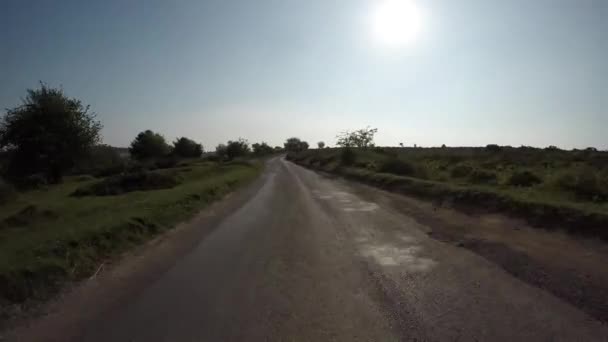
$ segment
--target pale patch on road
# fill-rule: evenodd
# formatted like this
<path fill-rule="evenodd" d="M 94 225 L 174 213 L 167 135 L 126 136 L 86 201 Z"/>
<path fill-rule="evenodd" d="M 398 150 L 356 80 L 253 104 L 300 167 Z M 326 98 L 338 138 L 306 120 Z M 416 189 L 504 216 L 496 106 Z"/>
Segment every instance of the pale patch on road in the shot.
<path fill-rule="evenodd" d="M 417 244 L 417 239 L 406 235 L 397 235 L 394 242 L 384 243 L 375 240 L 369 233 L 362 230 L 354 239 L 360 252 L 363 257 L 372 259 L 381 266 L 398 266 L 404 268 L 406 272 L 423 272 L 429 270 L 437 263 L 432 259 L 420 256 L 420 254 L 423 248 Z M 335 191 L 325 192 L 314 188 L 311 192 L 314 197 L 318 199 L 335 203 L 345 212 L 373 212 L 381 208 L 378 204 L 361 200 L 356 196 L 347 192 L 341 191 Z"/>
<path fill-rule="evenodd" d="M 379 207 L 377 204 L 370 202 L 366 202 L 360 201 L 362 202 L 355 203 L 355 206 L 352 206 L 343 208 L 344 211 L 351 212 L 357 211 L 362 212 L 370 212 L 379 209 Z"/>
<path fill-rule="evenodd" d="M 329 193 L 325 193 L 322 191 L 314 188 L 311 192 L 314 197 L 321 200 L 327 201 L 331 200 L 338 204 L 343 205 L 342 210 L 348 212 L 371 212 L 380 208 L 376 203 L 361 201 L 355 196 L 347 192 L 339 191 L 334 191 Z"/>
<path fill-rule="evenodd" d="M 407 272 L 424 272 L 429 270 L 438 263 L 431 258 L 420 256 L 424 248 L 417 244 L 417 239 L 407 235 L 402 235 L 396 236 L 394 242 L 383 243 L 379 241 L 374 241 L 369 234 L 362 235 L 355 238 L 362 256 L 373 260 L 381 266 L 398 266 L 402 268 Z"/>
<path fill-rule="evenodd" d="M 429 258 L 418 256 L 422 250 L 422 247 L 416 246 L 401 247 L 393 244 L 383 244 L 365 243 L 360 246 L 362 256 L 373 259 L 382 266 L 397 266 L 404 267 L 406 271 L 413 272 L 420 272 L 427 271 L 437 263 Z"/>

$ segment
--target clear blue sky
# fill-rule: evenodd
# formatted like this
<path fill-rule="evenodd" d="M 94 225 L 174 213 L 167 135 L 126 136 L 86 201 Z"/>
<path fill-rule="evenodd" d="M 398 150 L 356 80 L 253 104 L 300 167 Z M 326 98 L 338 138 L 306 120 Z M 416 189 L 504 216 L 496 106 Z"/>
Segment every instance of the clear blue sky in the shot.
<path fill-rule="evenodd" d="M 67 94 L 90 104 L 104 124 L 104 142 L 125 147 L 140 130 L 149 129 L 161 132 L 169 139 L 184 135 L 202 142 L 210 150 L 218 143 L 238 137 L 280 145 L 288 136 L 298 136 L 312 143 L 322 140 L 333 146 L 337 132 L 371 125 L 380 129 L 376 141 L 381 145 L 481 145 L 492 143 L 518 145 L 608 148 L 608 0 L 414 0 L 425 14 L 423 28 L 415 42 L 399 47 L 379 44 L 371 35 L 370 14 L 380 0 L 223 0 L 139 1 L 111 0 L 97 1 L 3 0 L 0 6 L 0 108 L 17 106 L 26 89 L 37 86 L 38 80 L 63 87 Z"/>

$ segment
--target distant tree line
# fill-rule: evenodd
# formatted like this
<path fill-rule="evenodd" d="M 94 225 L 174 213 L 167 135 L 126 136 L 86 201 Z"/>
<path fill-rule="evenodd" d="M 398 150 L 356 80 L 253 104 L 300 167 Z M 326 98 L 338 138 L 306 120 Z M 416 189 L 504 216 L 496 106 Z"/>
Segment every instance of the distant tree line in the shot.
<path fill-rule="evenodd" d="M 28 89 L 22 103 L 14 108 L 7 109 L 5 114 L 0 120 L 0 160 L 2 176 L 14 184 L 26 187 L 31 184 L 51 184 L 60 182 L 65 175 L 72 173 L 88 173 L 101 176 L 122 172 L 127 169 L 125 155 L 127 151 L 101 144 L 102 139 L 101 134 L 102 125 L 90 108 L 77 99 L 68 97 L 61 88 L 53 88 L 42 82 L 37 89 Z M 169 145 L 162 134 L 148 129 L 137 134 L 127 150 L 131 161 L 160 167 L 168 161 L 183 158 L 200 158 L 204 152 L 203 145 L 187 137 L 179 137 Z M 217 146 L 214 158 L 222 161 L 250 155 L 258 157 L 283 151 L 281 147 L 272 147 L 265 142 L 250 144 L 245 139 L 236 139 Z"/>
<path fill-rule="evenodd" d="M 144 161 L 163 157 L 194 158 L 201 157 L 204 151 L 203 146 L 188 138 L 182 137 L 175 140 L 172 144 L 172 146 L 168 145 L 164 137 L 160 134 L 150 130 L 146 130 L 138 134 L 129 147 L 129 152 L 132 158 L 137 160 Z"/>

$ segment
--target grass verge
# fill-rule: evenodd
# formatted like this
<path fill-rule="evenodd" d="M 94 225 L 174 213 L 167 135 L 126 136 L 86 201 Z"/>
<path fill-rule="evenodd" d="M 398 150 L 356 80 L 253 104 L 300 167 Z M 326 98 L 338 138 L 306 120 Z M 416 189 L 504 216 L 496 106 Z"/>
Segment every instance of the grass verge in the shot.
<path fill-rule="evenodd" d="M 29 299 L 43 299 L 52 294 L 66 281 L 82 279 L 94 273 L 102 261 L 111 259 L 130 248 L 174 227 L 178 222 L 188 219 L 204 207 L 240 186 L 254 179 L 263 167 L 258 163 L 234 163 L 230 164 L 196 163 L 186 168 L 169 170 L 180 174 L 181 182 L 173 188 L 148 191 L 136 191 L 115 196 L 85 197 L 81 198 L 70 196 L 76 189 L 95 184 L 98 180 L 79 177 L 70 178 L 63 184 L 46 189 L 24 193 L 15 201 L 7 204 L 0 209 L 0 305 L 22 302 Z M 25 222 L 28 224 L 15 224 L 15 222 Z"/>
<path fill-rule="evenodd" d="M 534 226 L 550 229 L 563 229 L 569 233 L 592 237 L 598 237 L 608 242 L 608 214 L 585 205 L 555 201 L 548 197 L 529 196 L 523 191 L 508 191 L 481 185 L 460 185 L 374 171 L 360 167 L 351 167 L 314 162 L 310 163 L 306 159 L 290 158 L 295 162 L 302 166 L 335 174 L 387 190 L 429 200 L 447 202 L 458 209 L 474 209 L 490 212 L 501 212 L 516 217 L 525 219 Z"/>

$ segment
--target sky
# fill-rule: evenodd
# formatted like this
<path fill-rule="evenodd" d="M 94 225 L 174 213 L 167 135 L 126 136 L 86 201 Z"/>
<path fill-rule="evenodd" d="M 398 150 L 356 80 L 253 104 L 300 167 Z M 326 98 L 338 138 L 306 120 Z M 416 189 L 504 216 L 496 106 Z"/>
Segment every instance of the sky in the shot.
<path fill-rule="evenodd" d="M 183 135 L 199 141 L 210 151 L 219 143 L 241 137 L 253 142 L 263 141 L 280 146 L 287 137 L 297 136 L 314 145 L 318 140 L 334 146 L 337 133 L 369 126 L 378 128 L 376 145 L 461 146 L 483 146 L 487 144 L 547 146 L 608 148 L 608 0 L 411 0 L 418 10 L 421 24 L 415 38 L 403 44 L 389 44 L 374 33 L 374 14 L 384 0 L 185 0 L 167 1 L 145 0 L 63 1 L 55 0 L 2 0 L 0 7 L 0 109 L 18 106 L 27 89 L 37 87 L 39 81 L 62 87 L 67 95 L 89 103 L 103 125 L 104 143 L 126 147 L 138 132 L 149 129 L 162 133 L 169 141 Z"/>

